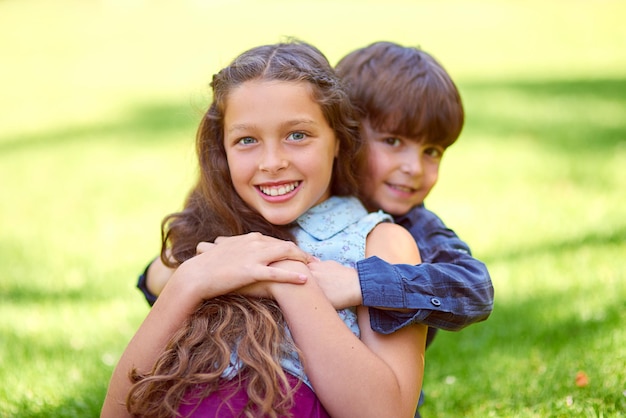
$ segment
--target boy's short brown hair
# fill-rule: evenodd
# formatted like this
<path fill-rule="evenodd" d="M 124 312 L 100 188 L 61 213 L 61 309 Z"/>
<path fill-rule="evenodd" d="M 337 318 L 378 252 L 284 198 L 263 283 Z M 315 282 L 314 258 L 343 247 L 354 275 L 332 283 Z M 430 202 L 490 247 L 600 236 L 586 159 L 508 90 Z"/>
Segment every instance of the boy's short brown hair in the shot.
<path fill-rule="evenodd" d="M 442 66 L 429 54 L 417 48 L 403 46 L 390 42 L 378 42 L 353 51 L 340 60 L 336 67 L 338 74 L 346 84 L 352 101 L 356 106 L 362 119 L 367 119 L 374 129 L 447 147 L 454 143 L 461 133 L 464 121 L 464 112 L 460 95 L 455 84 Z"/>

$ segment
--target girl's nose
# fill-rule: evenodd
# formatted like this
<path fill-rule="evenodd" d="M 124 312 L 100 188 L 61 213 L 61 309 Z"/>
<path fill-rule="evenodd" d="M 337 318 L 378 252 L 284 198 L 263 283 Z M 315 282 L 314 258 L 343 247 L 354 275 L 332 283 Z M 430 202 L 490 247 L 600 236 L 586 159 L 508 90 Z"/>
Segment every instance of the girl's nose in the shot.
<path fill-rule="evenodd" d="M 264 152 L 259 165 L 259 170 L 271 173 L 274 173 L 282 170 L 286 168 L 289 164 L 288 160 L 284 154 L 277 149 L 268 149 Z"/>

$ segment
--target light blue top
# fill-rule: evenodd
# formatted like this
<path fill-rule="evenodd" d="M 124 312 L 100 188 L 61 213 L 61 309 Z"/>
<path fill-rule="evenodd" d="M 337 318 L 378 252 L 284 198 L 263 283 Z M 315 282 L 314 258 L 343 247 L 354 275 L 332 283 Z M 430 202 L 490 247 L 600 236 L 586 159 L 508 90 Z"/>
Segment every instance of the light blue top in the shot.
<path fill-rule="evenodd" d="M 353 197 L 340 197 L 334 196 L 311 209 L 297 219 L 297 225 L 292 231 L 299 247 L 305 251 L 322 260 L 333 260 L 354 269 L 357 261 L 365 258 L 366 237 L 377 224 L 386 221 L 393 221 L 390 216 L 382 212 L 368 213 L 359 200 Z M 281 364 L 285 370 L 302 379 L 307 385 L 311 386 L 310 382 L 296 353 L 292 351 L 290 356 L 282 360 Z M 348 308 L 337 311 L 340 317 L 357 337 L 360 337 L 355 308 Z"/>
<path fill-rule="evenodd" d="M 353 197 L 342 197 L 334 196 L 312 208 L 296 220 L 296 224 L 291 231 L 294 235 L 298 246 L 305 251 L 322 260 L 333 260 L 346 266 L 354 268 L 357 261 L 365 258 L 366 237 L 377 224 L 386 221 L 394 222 L 391 217 L 381 211 L 373 213 L 368 213 L 359 200 Z M 296 353 L 291 350 L 288 356 L 281 361 L 282 367 L 288 372 L 301 379 L 310 387 L 311 384 Z M 356 336 L 360 337 L 355 308 L 348 308 L 337 311 L 341 318 Z M 240 366 L 238 358 L 234 352 L 231 358 L 231 366 L 225 371 L 223 376 L 229 378 L 235 376 Z"/>

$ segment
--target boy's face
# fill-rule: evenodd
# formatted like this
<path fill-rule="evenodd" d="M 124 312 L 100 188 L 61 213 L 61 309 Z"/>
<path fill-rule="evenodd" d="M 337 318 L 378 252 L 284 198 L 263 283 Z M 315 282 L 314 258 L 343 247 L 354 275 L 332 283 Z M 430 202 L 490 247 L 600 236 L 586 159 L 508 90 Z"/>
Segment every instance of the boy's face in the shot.
<path fill-rule="evenodd" d="M 365 180 L 363 191 L 370 203 L 392 215 L 404 215 L 413 207 L 422 203 L 437 181 L 440 162 L 445 149 L 438 145 L 434 145 L 388 133 L 375 131 L 365 119 L 361 125 L 361 133 L 368 146 L 368 168 L 365 175 Z"/>

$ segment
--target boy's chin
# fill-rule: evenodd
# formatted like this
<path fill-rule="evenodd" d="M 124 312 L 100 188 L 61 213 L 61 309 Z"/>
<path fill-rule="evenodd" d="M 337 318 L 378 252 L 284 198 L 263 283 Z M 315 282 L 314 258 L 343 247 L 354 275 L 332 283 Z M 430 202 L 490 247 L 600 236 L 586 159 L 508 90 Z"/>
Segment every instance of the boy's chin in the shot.
<path fill-rule="evenodd" d="M 382 205 L 377 202 L 370 201 L 368 205 L 366 202 L 366 208 L 370 211 L 376 211 L 381 210 L 393 216 L 400 216 L 404 215 L 410 211 L 414 207 L 418 205 L 410 202 L 384 202 Z"/>
<path fill-rule="evenodd" d="M 401 216 L 407 214 L 413 207 L 414 206 L 405 205 L 401 207 L 402 208 L 396 206 L 386 210 L 387 209 L 381 208 L 384 212 L 385 212 L 393 216 Z"/>

